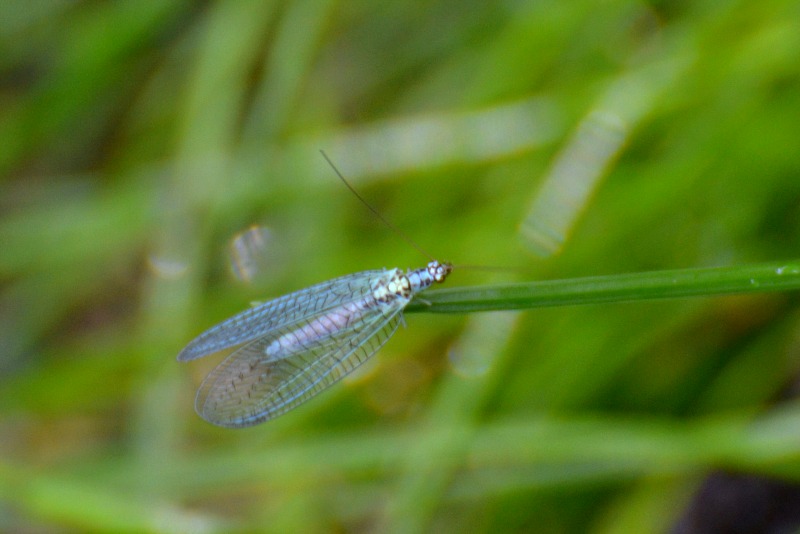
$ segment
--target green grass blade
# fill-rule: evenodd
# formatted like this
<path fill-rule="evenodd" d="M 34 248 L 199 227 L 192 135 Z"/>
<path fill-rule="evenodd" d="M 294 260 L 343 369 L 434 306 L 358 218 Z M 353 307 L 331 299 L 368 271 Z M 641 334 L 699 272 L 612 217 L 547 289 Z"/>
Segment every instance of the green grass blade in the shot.
<path fill-rule="evenodd" d="M 555 306 L 699 296 L 761 292 L 770 292 L 800 289 L 800 260 L 730 267 L 656 271 L 570 279 L 481 286 L 475 288 L 461 287 L 434 290 L 424 293 L 424 302 L 418 300 L 407 307 L 406 312 L 425 311 L 439 313 L 462 313 L 484 311 L 511 310 Z"/>

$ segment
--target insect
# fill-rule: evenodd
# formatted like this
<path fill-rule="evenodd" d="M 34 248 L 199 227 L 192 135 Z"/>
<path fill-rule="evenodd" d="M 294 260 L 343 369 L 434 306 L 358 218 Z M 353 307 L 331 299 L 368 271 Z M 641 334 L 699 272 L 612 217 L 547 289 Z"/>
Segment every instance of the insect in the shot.
<path fill-rule="evenodd" d="M 424 267 L 404 273 L 399 269 L 365 271 L 336 278 L 252 307 L 205 331 L 187 345 L 176 358 L 180 361 L 190 361 L 232 347 L 239 347 L 210 372 L 199 387 L 194 408 L 203 419 L 218 426 L 234 428 L 251 426 L 272 419 L 289 411 L 323 391 L 347 375 L 377 352 L 395 332 L 403 319 L 402 311 L 415 295 L 434 284 L 443 282 L 452 270 L 451 264 L 433 260 Z M 351 187 L 334 166 L 337 173 L 351 191 L 385 223 L 394 228 Z"/>

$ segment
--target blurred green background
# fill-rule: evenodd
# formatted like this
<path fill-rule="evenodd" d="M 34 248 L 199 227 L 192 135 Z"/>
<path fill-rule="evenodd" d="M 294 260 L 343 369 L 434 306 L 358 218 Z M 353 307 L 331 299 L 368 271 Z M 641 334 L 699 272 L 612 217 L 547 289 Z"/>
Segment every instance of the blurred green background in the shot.
<path fill-rule="evenodd" d="M 364 370 L 276 421 L 238 432 L 212 427 L 193 412 L 194 390 L 219 357 L 180 365 L 174 357 L 194 335 L 249 305 L 346 273 L 383 267 L 418 267 L 428 261 L 360 207 L 318 153 L 321 148 L 374 206 L 434 256 L 461 264 L 511 266 L 513 273 L 456 270 L 446 285 L 455 286 L 797 259 L 800 242 L 800 3 L 789 0 L 664 2 L 613 1 L 393 2 L 307 0 L 208 2 L 146 0 L 138 2 L 3 2 L 0 8 L 0 530 L 24 532 L 101 531 L 200 532 L 664 532 L 673 528 L 705 475 L 714 469 L 800 480 L 800 404 L 791 399 L 800 368 L 800 312 L 795 294 L 768 294 L 459 315 L 415 314 Z"/>

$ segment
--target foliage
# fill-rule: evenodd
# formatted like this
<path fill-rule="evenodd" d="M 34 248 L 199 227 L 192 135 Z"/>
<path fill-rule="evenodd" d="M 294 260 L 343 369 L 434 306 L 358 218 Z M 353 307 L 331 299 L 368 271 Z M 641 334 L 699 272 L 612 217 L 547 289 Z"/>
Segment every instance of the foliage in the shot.
<path fill-rule="evenodd" d="M 797 2 L 555 2 L 334 2 L 323 0 L 201 3 L 147 0 L 138 2 L 5 2 L 0 8 L 2 98 L 0 135 L 0 529 L 177 532 L 254 531 L 639 532 L 668 530 L 705 472 L 720 468 L 795 481 L 800 475 L 800 405 L 787 394 L 799 371 L 797 295 L 757 290 L 791 289 L 800 247 L 800 150 L 800 38 Z M 179 364 L 174 357 L 195 334 L 247 305 L 349 272 L 386 266 L 417 267 L 428 260 L 370 216 L 337 179 L 317 150 L 324 148 L 341 171 L 380 212 L 440 260 L 512 268 L 506 271 L 456 269 L 442 293 L 430 293 L 431 311 L 448 295 L 464 295 L 497 309 L 539 308 L 543 290 L 564 305 L 608 286 L 546 281 L 599 276 L 629 288 L 624 300 L 653 297 L 647 272 L 680 269 L 693 297 L 636 302 L 595 299 L 590 305 L 453 315 L 415 313 L 366 369 L 277 421 L 239 432 L 211 427 L 192 413 L 193 391 L 214 361 Z M 730 287 L 700 275 L 721 266 L 744 287 L 757 271 L 748 295 L 718 296 Z M 514 282 L 531 298 L 494 290 Z M 232 269 L 227 253 L 235 243 L 240 254 Z"/>

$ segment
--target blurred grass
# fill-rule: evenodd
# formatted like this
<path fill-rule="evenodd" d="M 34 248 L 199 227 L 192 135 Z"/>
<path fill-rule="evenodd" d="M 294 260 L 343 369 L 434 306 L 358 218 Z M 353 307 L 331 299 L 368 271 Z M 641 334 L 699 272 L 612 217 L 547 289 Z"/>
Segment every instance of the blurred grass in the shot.
<path fill-rule="evenodd" d="M 542 280 L 725 266 L 746 283 L 748 270 L 792 264 L 800 244 L 800 153 L 796 149 L 800 120 L 798 4 L 791 1 L 646 4 L 634 2 L 382 3 L 288 2 L 3 3 L 0 9 L 0 140 L 0 529 L 125 531 L 438 531 L 643 532 L 668 530 L 705 472 L 719 467 L 797 481 L 800 415 L 793 397 L 799 368 L 797 295 L 776 293 L 553 308 L 514 314 L 414 315 L 367 369 L 274 423 L 236 432 L 210 427 L 192 412 L 193 390 L 213 362 L 179 366 L 173 357 L 194 334 L 256 301 L 352 271 L 426 262 L 357 204 L 318 155 L 320 147 L 380 211 L 437 257 L 458 263 L 516 266 L 526 275 L 455 271 L 444 294 L 475 292 L 484 303 L 491 289 L 514 280 L 530 290 L 555 287 Z M 617 141 L 587 173 L 581 196 L 542 186 L 575 157 L 570 145 L 598 111 L 615 118 Z M 263 227 L 266 247 L 261 270 L 249 285 L 232 278 L 226 253 L 232 238 L 253 225 Z M 556 215 L 558 253 L 544 259 L 531 256 L 523 227 L 534 215 L 538 229 Z M 646 296 L 647 285 L 631 275 L 630 290 Z M 694 295 L 714 295 L 715 284 L 696 284 Z"/>

